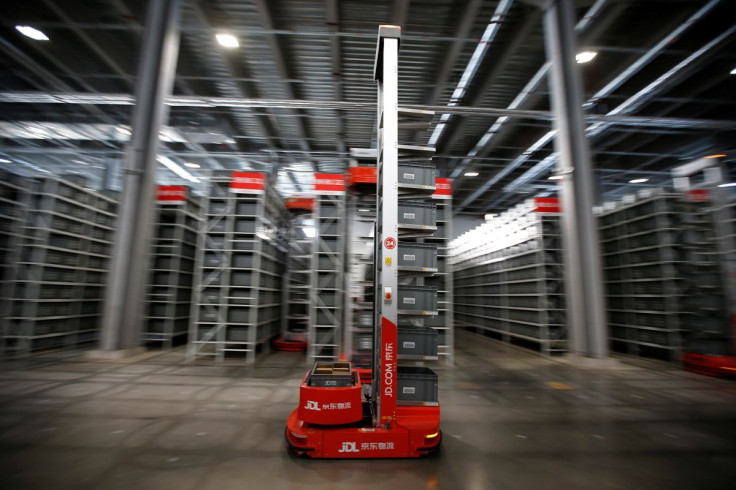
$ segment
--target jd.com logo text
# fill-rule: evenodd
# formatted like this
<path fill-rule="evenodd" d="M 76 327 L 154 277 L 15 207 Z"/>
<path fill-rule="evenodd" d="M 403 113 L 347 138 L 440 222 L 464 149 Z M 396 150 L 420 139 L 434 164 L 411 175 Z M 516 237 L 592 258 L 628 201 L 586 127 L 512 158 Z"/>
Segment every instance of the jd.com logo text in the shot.
<path fill-rule="evenodd" d="M 319 408 L 318 402 L 314 401 L 307 401 L 307 405 L 304 408 L 307 410 L 313 410 L 318 411 L 322 410 Z"/>
<path fill-rule="evenodd" d="M 360 452 L 357 448 L 357 443 L 355 442 L 343 442 L 342 444 L 342 448 L 337 452 L 342 453 L 355 453 Z"/>

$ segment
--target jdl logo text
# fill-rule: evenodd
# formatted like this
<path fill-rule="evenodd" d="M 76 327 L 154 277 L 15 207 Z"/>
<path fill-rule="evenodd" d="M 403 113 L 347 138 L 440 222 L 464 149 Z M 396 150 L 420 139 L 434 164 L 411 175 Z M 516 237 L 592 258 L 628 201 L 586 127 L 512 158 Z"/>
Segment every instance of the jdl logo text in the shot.
<path fill-rule="evenodd" d="M 307 401 L 307 405 L 304 408 L 308 410 L 313 410 L 320 411 L 320 409 L 317 401 Z"/>
<path fill-rule="evenodd" d="M 357 442 L 343 442 L 342 444 L 342 448 L 337 452 L 342 453 L 348 453 L 355 452 L 355 453 L 359 452 L 359 451 L 356 446 L 357 446 Z"/>

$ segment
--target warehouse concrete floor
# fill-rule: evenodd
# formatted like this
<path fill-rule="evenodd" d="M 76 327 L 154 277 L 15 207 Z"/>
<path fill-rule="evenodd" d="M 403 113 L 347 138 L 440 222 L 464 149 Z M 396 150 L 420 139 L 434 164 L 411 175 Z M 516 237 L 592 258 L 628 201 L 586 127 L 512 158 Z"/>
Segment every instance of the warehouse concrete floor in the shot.
<path fill-rule="evenodd" d="M 624 364 L 603 370 L 579 369 L 498 344 L 462 330 L 457 334 L 456 367 L 439 367 L 444 443 L 441 454 L 421 460 L 307 460 L 294 458 L 286 452 L 283 437 L 285 419 L 298 402 L 298 383 L 305 370 L 303 353 L 278 353 L 265 354 L 256 367 L 184 365 L 182 351 L 148 354 L 129 362 L 90 362 L 68 354 L 52 354 L 0 364 L 0 489 L 220 489 L 348 489 L 352 488 L 417 489 L 633 489 L 732 489 L 736 480 L 736 382 L 690 374 L 662 364 Z"/>

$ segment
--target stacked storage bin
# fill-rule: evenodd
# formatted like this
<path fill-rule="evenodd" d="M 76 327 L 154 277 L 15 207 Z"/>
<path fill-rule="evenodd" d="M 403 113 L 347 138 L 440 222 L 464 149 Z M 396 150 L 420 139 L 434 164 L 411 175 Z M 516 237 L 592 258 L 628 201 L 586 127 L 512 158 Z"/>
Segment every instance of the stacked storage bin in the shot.
<path fill-rule="evenodd" d="M 395 266 L 398 275 L 397 310 L 398 318 L 397 343 L 399 364 L 397 369 L 398 405 L 438 406 L 438 376 L 431 368 L 416 365 L 417 361 L 437 361 L 439 357 L 439 330 L 432 328 L 428 323 L 439 315 L 438 283 L 434 276 L 439 272 L 438 261 L 438 242 L 442 238 L 444 224 L 438 215 L 438 206 L 435 199 L 437 170 L 431 161 L 436 149 L 429 147 L 398 144 L 398 262 Z M 410 137 L 409 129 L 425 129 L 434 116 L 433 112 L 398 109 L 399 138 Z M 393 267 L 382 260 L 377 263 L 379 270 Z M 389 194 L 394 189 L 382 189 L 379 185 L 379 193 Z M 383 248 L 389 248 L 384 234 Z M 379 284 L 378 290 L 383 292 L 383 285 Z M 432 237 L 437 237 L 432 243 Z"/>
<path fill-rule="evenodd" d="M 451 253 L 454 276 L 454 317 L 457 324 L 471 327 L 497 339 L 535 349 L 549 355 L 567 351 L 567 339 L 559 207 L 556 199 L 534 198 L 521 204 L 486 223 L 462 235 L 452 242 Z"/>
<path fill-rule="evenodd" d="M 345 176 L 338 174 L 315 174 L 314 242 L 312 248 L 312 273 L 310 283 L 310 309 L 307 359 L 310 364 L 316 361 L 337 361 L 341 353 L 345 306 L 345 249 L 346 245 Z"/>
<path fill-rule="evenodd" d="M 636 195 L 627 196 L 620 202 L 606 204 L 600 212 L 599 223 L 601 234 L 609 331 L 612 349 L 617 352 L 638 356 L 674 360 L 679 359 L 681 346 L 680 305 L 683 277 L 683 241 L 688 233 L 681 196 L 656 189 L 647 189 Z"/>
<path fill-rule="evenodd" d="M 22 354 L 42 348 L 71 347 L 98 339 L 112 236 L 116 218 L 116 203 L 111 199 L 86 188 L 84 179 L 70 176 L 65 179 L 43 178 L 30 180 L 26 183 L 30 194 L 29 209 L 24 229 L 24 241 L 10 298 L 10 312 L 4 332 L 3 347 L 5 351 Z"/>
<path fill-rule="evenodd" d="M 279 247 L 280 231 L 287 219 L 286 210 L 276 191 L 269 185 L 265 173 L 233 172 L 222 175 L 213 175 L 208 196 L 203 201 L 205 217 L 200 228 L 195 273 L 192 319 L 189 338 L 189 359 L 211 356 L 222 361 L 226 355 L 241 356 L 249 363 L 255 362 L 256 350 L 280 333 L 282 292 L 283 257 Z"/>
<path fill-rule="evenodd" d="M 352 309 L 349 318 L 346 341 L 352 347 L 350 359 L 357 365 L 369 365 L 372 356 L 373 300 L 373 225 L 376 215 L 375 182 L 376 178 L 375 167 L 360 166 L 351 168 L 351 191 L 348 209 L 351 243 L 348 255 L 350 274 L 349 284 Z M 434 178 L 436 191 L 430 196 L 437 209 L 436 230 L 410 240 L 426 250 L 436 250 L 437 256 L 432 262 L 432 274 L 422 270 L 422 277 L 413 279 L 413 284 L 437 288 L 438 299 L 437 316 L 425 316 L 422 323 L 414 319 L 407 324 L 427 326 L 437 330 L 439 355 L 447 362 L 452 362 L 453 349 L 452 320 L 452 275 L 447 263 L 451 226 L 451 183 L 450 179 Z M 432 190 L 430 183 L 436 173 L 433 166 L 425 162 L 410 162 L 400 164 L 400 177 L 407 176 L 401 191 L 401 196 L 427 197 Z M 418 185 L 423 194 L 417 192 L 417 184 L 413 189 L 411 182 L 419 183 L 419 172 L 426 173 L 427 182 Z M 412 267 L 407 262 L 405 271 Z"/>
<path fill-rule="evenodd" d="M 197 232 L 201 222 L 199 202 L 191 196 L 186 186 L 158 186 L 156 201 L 154 233 L 152 243 L 152 265 L 149 284 L 146 321 L 142 334 L 143 342 L 160 343 L 163 348 L 171 348 L 176 340 L 187 335 L 189 328 Z"/>

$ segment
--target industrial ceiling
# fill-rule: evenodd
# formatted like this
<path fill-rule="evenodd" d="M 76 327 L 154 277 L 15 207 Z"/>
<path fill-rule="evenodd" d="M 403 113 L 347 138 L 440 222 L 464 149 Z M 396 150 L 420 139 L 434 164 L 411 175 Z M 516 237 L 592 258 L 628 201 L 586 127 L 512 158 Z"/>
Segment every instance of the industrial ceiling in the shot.
<path fill-rule="evenodd" d="M 350 163 L 350 148 L 375 148 L 375 86 L 372 75 L 378 25 L 393 24 L 402 26 L 399 79 L 400 106 L 437 111 L 430 131 L 411 131 L 401 135 L 402 142 L 436 145 L 439 173 L 454 180 L 454 211 L 477 216 L 500 211 L 528 197 L 554 194 L 554 132 L 551 121 L 542 10 L 531 0 L 181 0 L 181 44 L 168 125 L 161 130 L 162 158 L 161 182 L 184 182 L 201 189 L 210 172 L 225 169 L 255 169 L 273 172 L 283 195 L 310 190 L 313 172 L 343 172 Z M 577 2 L 579 46 L 590 60 L 580 64 L 584 85 L 585 111 L 601 201 L 636 191 L 638 186 L 669 186 L 671 167 L 702 156 L 721 154 L 727 165 L 736 161 L 736 6 L 729 0 L 590 0 Z M 84 173 L 98 186 L 106 168 L 118 168 L 129 137 L 138 62 L 147 2 L 140 0 L 29 0 L 1 2 L 0 8 L 0 165 L 25 172 Z M 17 26 L 30 26 L 49 39 L 39 41 L 21 33 Z M 216 35 L 229 34 L 239 46 L 228 48 L 219 43 Z"/>

